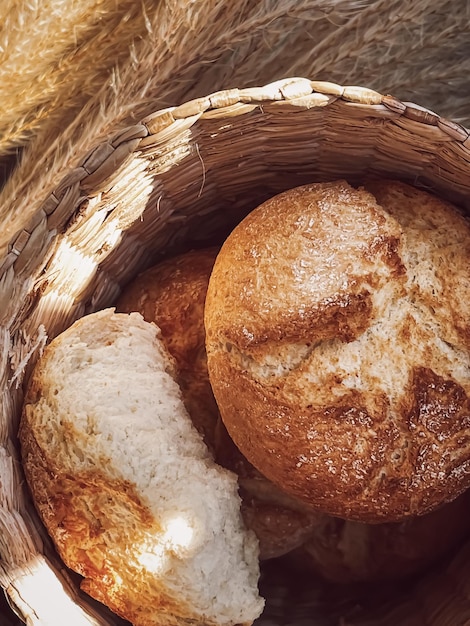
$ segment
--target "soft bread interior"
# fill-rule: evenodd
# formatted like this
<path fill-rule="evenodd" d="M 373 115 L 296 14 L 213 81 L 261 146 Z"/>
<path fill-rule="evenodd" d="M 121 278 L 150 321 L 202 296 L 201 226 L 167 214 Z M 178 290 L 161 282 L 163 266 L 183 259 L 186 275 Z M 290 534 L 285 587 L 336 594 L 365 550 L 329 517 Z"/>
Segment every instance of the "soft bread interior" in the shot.
<path fill-rule="evenodd" d="M 158 328 L 137 314 L 117 314 L 108 309 L 80 319 L 48 347 L 34 374 L 21 427 L 26 472 L 41 514 L 66 563 L 86 577 L 84 589 L 136 624 L 179 624 L 183 622 L 227 624 L 250 623 L 261 613 L 263 603 L 258 594 L 258 546 L 254 535 L 243 527 L 236 476 L 214 464 L 185 410 L 178 385 L 173 378 L 173 363 L 160 340 Z"/>

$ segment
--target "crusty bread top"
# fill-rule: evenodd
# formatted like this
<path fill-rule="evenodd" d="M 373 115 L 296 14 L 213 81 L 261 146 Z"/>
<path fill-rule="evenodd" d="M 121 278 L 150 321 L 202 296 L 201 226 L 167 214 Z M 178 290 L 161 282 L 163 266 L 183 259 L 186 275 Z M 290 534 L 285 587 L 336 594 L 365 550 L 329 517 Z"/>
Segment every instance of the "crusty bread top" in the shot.
<path fill-rule="evenodd" d="M 369 522 L 392 521 L 427 511 L 455 497 L 470 485 L 470 439 L 467 434 L 470 419 L 469 298 L 470 234 L 469 224 L 455 209 L 421 191 L 399 183 L 381 181 L 370 188 L 381 190 L 382 207 L 366 189 L 354 189 L 344 182 L 316 184 L 285 192 L 261 205 L 245 218 L 225 241 L 215 263 L 208 290 L 205 313 L 209 373 L 221 414 L 230 434 L 244 455 L 269 479 L 293 495 L 330 514 Z"/>
<path fill-rule="evenodd" d="M 66 564 L 86 577 L 82 588 L 136 625 L 225 624 L 251 623 L 260 613 L 263 605 L 256 586 L 259 573 L 257 539 L 242 524 L 236 476 L 216 465 L 186 412 L 174 374 L 174 364 L 161 342 L 157 326 L 145 322 L 139 314 L 115 314 L 110 309 L 82 318 L 50 344 L 35 369 L 25 403 L 20 432 L 25 472 L 39 511 Z"/>
<path fill-rule="evenodd" d="M 224 336 L 238 348 L 252 352 L 267 342 L 283 342 L 302 340 L 307 333 L 310 342 L 338 338 L 350 342 L 368 326 L 372 302 L 370 292 L 378 283 L 387 281 L 389 276 L 402 274 L 404 270 L 397 249 L 401 231 L 398 224 L 388 218 L 367 193 L 354 190 L 347 185 L 324 184 L 290 190 L 267 201 L 246 217 L 225 242 L 215 266 L 216 276 L 210 284 L 209 332 L 223 327 Z M 375 285 L 368 284 L 373 278 Z M 211 301 L 218 298 L 214 306 Z"/>

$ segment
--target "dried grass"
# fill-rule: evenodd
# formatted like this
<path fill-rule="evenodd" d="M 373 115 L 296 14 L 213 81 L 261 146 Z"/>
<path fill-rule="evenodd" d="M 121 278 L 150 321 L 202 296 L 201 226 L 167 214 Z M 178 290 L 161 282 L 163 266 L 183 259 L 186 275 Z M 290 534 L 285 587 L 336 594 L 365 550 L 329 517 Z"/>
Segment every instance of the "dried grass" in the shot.
<path fill-rule="evenodd" d="M 92 97 L 106 75 L 116 63 L 129 57 L 129 44 L 135 36 L 141 36 L 145 29 L 144 15 L 138 2 L 127 0 L 118 2 L 106 0 L 3 0 L 0 5 L 0 155 L 24 144 L 38 128 L 45 124 L 56 121 L 60 124 L 62 112 L 75 101 L 80 102 Z"/>
<path fill-rule="evenodd" d="M 301 75 L 348 84 L 360 84 L 416 102 L 470 125 L 468 98 L 470 90 L 470 45 L 468 35 L 470 4 L 465 0 L 421 0 L 405 3 L 400 0 L 238 0 L 141 0 L 89 0 L 80 3 L 64 0 L 53 5 L 63 12 L 77 4 L 91 12 L 77 32 L 76 46 L 71 48 L 65 32 L 45 65 L 16 58 L 28 68 L 31 85 L 35 86 L 36 105 L 27 104 L 20 115 L 23 89 L 6 98 L 11 115 L 9 130 L 3 132 L 3 151 L 27 143 L 21 160 L 0 195 L 0 251 L 64 174 L 98 138 L 157 109 L 224 88 L 262 84 L 289 75 Z M 37 35 L 36 56 L 43 60 L 41 45 L 49 45 L 47 38 Z M 53 19 L 49 28 L 61 29 Z M 16 0 L 7 0 L 11 11 Z M 0 83 L 8 84 L 8 74 Z M 13 116 L 19 123 L 12 126 Z"/>

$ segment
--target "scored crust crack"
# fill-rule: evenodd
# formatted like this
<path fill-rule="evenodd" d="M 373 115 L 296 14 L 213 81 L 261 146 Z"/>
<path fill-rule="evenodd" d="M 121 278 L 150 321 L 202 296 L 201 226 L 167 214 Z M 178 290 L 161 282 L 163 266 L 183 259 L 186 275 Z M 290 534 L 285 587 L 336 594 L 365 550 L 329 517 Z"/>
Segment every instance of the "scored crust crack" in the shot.
<path fill-rule="evenodd" d="M 218 255 L 208 288 L 205 312 L 209 374 L 223 420 L 238 448 L 259 471 L 286 492 L 331 515 L 368 522 L 393 521 L 429 511 L 461 494 L 470 484 L 470 358 L 469 299 L 470 225 L 454 208 L 424 192 L 396 182 L 370 182 L 367 189 L 354 189 L 344 182 L 315 184 L 281 193 L 251 212 L 230 234 Z"/>

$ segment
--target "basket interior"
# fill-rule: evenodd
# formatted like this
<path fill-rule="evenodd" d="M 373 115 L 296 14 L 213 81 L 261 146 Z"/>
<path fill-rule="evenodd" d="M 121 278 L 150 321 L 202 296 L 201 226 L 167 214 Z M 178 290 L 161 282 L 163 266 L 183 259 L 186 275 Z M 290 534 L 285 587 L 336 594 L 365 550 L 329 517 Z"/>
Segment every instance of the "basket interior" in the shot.
<path fill-rule="evenodd" d="M 364 89 L 341 87 L 299 79 L 290 79 L 259 90 L 231 90 L 159 112 L 99 145 L 72 170 L 64 173 L 63 183 L 42 203 L 33 221 L 14 238 L 2 267 L 0 312 L 10 341 L 9 379 L 3 401 L 9 416 L 9 439 L 14 443 L 22 397 L 22 387 L 43 345 L 82 315 L 114 304 L 121 288 L 139 272 L 167 255 L 222 241 L 233 226 L 254 207 L 273 194 L 304 183 L 344 178 L 356 185 L 369 176 L 397 178 L 431 190 L 470 212 L 470 169 L 467 131 L 435 114 Z M 281 561 L 265 564 L 260 585 L 269 602 L 259 625 L 304 624 L 414 624 L 464 624 L 470 617 L 470 547 L 465 547 L 422 579 L 386 587 L 344 587 L 296 578 Z M 29 553 L 51 550 L 40 528 L 17 466 L 10 479 L 23 496 L 7 507 L 9 515 L 18 512 L 31 536 Z M 2 578 L 15 588 L 15 572 L 23 557 L 13 553 Z M 103 624 L 122 623 L 94 606 Z M 12 544 L 16 525 L 11 521 L 4 526 Z"/>

